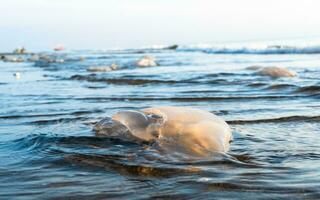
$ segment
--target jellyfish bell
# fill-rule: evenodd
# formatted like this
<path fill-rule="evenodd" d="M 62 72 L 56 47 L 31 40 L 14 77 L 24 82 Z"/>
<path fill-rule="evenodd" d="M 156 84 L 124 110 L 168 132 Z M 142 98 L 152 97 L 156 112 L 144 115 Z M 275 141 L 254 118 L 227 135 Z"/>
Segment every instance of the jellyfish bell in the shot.
<path fill-rule="evenodd" d="M 137 139 L 138 141 L 151 142 L 155 142 L 162 149 L 173 152 L 181 152 L 203 156 L 207 155 L 211 152 L 227 152 L 229 149 L 229 144 L 232 137 L 232 133 L 230 128 L 226 122 L 217 116 L 211 113 L 197 109 L 185 107 L 180 107 L 167 106 L 163 107 L 154 107 L 136 111 L 121 111 L 112 116 L 107 124 L 99 122 L 96 126 L 96 130 L 101 134 L 115 136 L 121 139 L 126 138 Z"/>
<path fill-rule="evenodd" d="M 298 75 L 297 72 L 287 69 L 288 68 L 273 66 L 269 67 L 265 67 L 257 65 L 253 65 L 246 68 L 247 70 L 251 70 L 256 71 L 256 74 L 263 76 L 267 76 L 275 78 L 286 77 L 294 77 Z"/>
<path fill-rule="evenodd" d="M 154 127 L 154 124 L 151 119 L 147 115 L 142 112 L 136 111 L 122 111 L 117 113 L 111 118 L 114 120 L 118 121 L 127 127 L 129 131 L 130 131 L 132 135 L 142 140 L 149 142 L 155 139 L 155 135 L 153 129 L 152 131 L 152 127 Z"/>
<path fill-rule="evenodd" d="M 187 107 L 177 107 L 167 106 L 165 107 L 159 107 L 144 109 L 143 112 L 151 114 L 151 113 L 156 114 L 165 118 L 165 123 L 161 127 L 161 131 L 159 141 L 160 146 L 167 146 L 173 144 L 181 149 L 185 149 L 198 154 L 203 154 L 207 151 L 227 152 L 229 149 L 229 144 L 232 137 L 232 133 L 230 128 L 226 122 L 217 116 L 209 112 Z"/>
<path fill-rule="evenodd" d="M 150 56 L 145 56 L 136 62 L 136 66 L 141 67 L 150 67 L 157 66 L 156 59 L 154 57 Z"/>
<path fill-rule="evenodd" d="M 295 71 L 289 70 L 285 68 L 281 67 L 265 67 L 258 71 L 258 73 L 259 75 L 268 76 L 275 78 L 284 77 L 293 77 L 297 76 L 297 73 Z"/>

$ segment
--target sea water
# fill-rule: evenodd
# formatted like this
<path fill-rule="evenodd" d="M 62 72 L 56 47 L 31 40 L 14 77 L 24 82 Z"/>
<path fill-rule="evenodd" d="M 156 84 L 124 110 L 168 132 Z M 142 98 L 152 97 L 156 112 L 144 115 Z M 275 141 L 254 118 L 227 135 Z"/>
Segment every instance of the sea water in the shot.
<path fill-rule="evenodd" d="M 271 43 L 252 45 L 181 45 L 177 49 L 153 48 L 69 51 L 61 53 L 49 52 L 41 52 L 51 57 L 59 58 L 65 62 L 46 62 L 42 61 L 14 63 L 0 61 L 0 199 L 103 199 L 107 198 L 124 199 L 145 199 L 149 198 L 168 199 L 215 199 L 219 198 L 236 199 L 320 199 L 320 47 L 313 43 L 301 45 Z M 96 136 L 93 127 L 96 122 L 121 110 L 136 110 L 153 106 L 190 106 L 211 112 L 225 119 L 232 129 L 234 137 L 229 153 L 206 158 L 194 158 L 178 155 L 174 152 L 164 152 L 148 144 L 137 144 L 114 139 Z M 259 75 L 245 68 L 252 65 L 285 67 L 298 73 L 298 77 L 284 78 L 275 78 Z M 159 66 L 139 68 L 135 66 L 135 62 L 146 55 L 155 57 Z M 110 65 L 115 62 L 119 67 L 113 71 L 92 73 L 86 70 L 90 67 Z M 19 77 L 13 75 L 19 71 Z"/>

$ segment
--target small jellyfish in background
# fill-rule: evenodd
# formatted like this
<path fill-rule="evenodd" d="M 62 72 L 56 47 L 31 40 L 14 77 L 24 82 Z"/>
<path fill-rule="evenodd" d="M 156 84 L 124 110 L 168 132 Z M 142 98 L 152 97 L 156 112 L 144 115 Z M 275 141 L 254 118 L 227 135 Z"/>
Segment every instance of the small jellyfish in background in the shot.
<path fill-rule="evenodd" d="M 294 77 L 298 75 L 296 72 L 282 67 L 272 66 L 274 67 L 265 67 L 257 65 L 253 65 L 246 68 L 248 70 L 252 70 L 256 71 L 256 74 L 263 76 L 269 76 L 274 78 L 287 77 Z"/>
<path fill-rule="evenodd" d="M 156 59 L 152 56 L 145 56 L 136 62 L 136 66 L 141 67 L 151 67 L 159 65 L 156 63 Z"/>
<path fill-rule="evenodd" d="M 118 65 L 114 63 L 113 63 L 109 66 L 101 66 L 91 67 L 87 68 L 87 71 L 92 72 L 108 72 L 113 71 L 118 69 Z"/>

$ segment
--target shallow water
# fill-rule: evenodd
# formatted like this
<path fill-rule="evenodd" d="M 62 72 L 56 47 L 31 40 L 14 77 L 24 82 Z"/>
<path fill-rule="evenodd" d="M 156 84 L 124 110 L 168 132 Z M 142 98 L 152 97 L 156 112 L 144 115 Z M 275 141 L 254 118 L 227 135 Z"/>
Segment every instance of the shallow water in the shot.
<path fill-rule="evenodd" d="M 125 199 L 146 199 L 150 198 L 171 199 L 227 198 L 234 199 L 320 199 L 320 144 L 318 140 L 320 132 L 320 54 L 250 54 L 229 54 L 184 50 L 159 50 L 138 51 L 134 50 L 102 51 L 76 51 L 57 55 L 65 59 L 65 63 L 44 63 L 36 62 L 12 63 L 0 62 L 0 161 L 0 199 L 57 199 L 62 198 L 81 199 L 102 199 L 106 198 Z M 173 153 L 164 152 L 150 145 L 145 144 L 141 145 L 96 136 L 92 129 L 95 122 L 120 110 L 129 109 L 139 109 L 160 105 L 190 106 L 209 111 L 224 118 L 232 127 L 234 138 L 229 153 L 225 155 L 216 155 L 211 158 L 194 158 Z M 283 66 L 298 72 L 300 76 L 293 78 L 281 78 L 275 79 L 257 75 L 250 71 L 244 69 L 251 65 Z M 132 64 L 143 55 L 155 55 L 160 67 L 138 68 Z M 114 61 L 121 67 L 117 71 L 98 73 L 86 72 L 89 66 L 111 65 Z M 20 80 L 12 76 L 14 72 L 21 72 Z M 85 57 L 84 61 L 77 60 L 80 56 Z"/>

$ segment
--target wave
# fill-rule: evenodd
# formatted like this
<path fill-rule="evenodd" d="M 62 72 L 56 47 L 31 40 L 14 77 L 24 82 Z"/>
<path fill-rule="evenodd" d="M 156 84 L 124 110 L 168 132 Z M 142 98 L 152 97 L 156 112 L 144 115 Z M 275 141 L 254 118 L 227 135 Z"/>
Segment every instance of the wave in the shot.
<path fill-rule="evenodd" d="M 100 76 L 96 74 L 82 75 L 78 74 L 70 76 L 68 80 L 75 80 L 93 82 L 102 82 L 110 84 L 121 85 L 133 85 L 156 84 L 211 84 L 232 84 L 239 83 L 239 80 L 233 81 L 235 80 L 229 80 L 224 77 L 241 76 L 247 76 L 247 74 L 231 73 L 216 73 L 202 76 L 190 77 L 186 79 L 161 79 L 160 77 L 152 76 L 146 76 L 142 75 L 138 76 L 127 76 L 129 75 L 118 77 L 110 77 Z"/>
<path fill-rule="evenodd" d="M 22 115 L 24 114 L 12 115 L 0 115 L 0 119 L 13 119 L 26 118 L 30 118 L 47 117 L 53 117 L 58 116 L 71 115 L 76 116 L 89 114 L 96 113 L 102 113 L 103 111 L 104 110 L 94 109 L 96 110 L 88 111 L 90 110 L 86 111 L 87 110 L 82 111 L 68 112 L 55 113 L 49 114 L 51 113 L 45 114 L 31 114 Z"/>
<path fill-rule="evenodd" d="M 289 45 L 262 45 L 257 46 L 253 45 L 247 46 L 232 46 L 234 45 L 227 46 L 223 46 L 219 45 L 215 46 L 211 45 L 155 45 L 148 47 L 137 48 L 131 49 L 119 49 L 115 52 L 141 53 L 159 52 L 158 53 L 164 50 L 174 50 L 182 52 L 201 52 L 213 54 L 320 54 L 320 45 L 299 46 Z"/>
<path fill-rule="evenodd" d="M 12 141 L 7 143 L 8 146 L 10 146 L 16 150 L 23 150 L 23 151 L 27 149 L 32 150 L 34 150 L 40 147 L 48 148 L 49 146 L 54 144 L 59 145 L 68 146 L 72 147 L 76 145 L 82 146 L 85 145 L 90 146 L 95 145 L 93 146 L 107 147 L 113 143 L 121 144 L 126 145 L 136 145 L 133 143 L 131 143 L 117 139 L 111 138 L 91 136 L 60 136 L 56 135 L 38 134 L 32 134 Z"/>
<path fill-rule="evenodd" d="M 91 82 L 103 82 L 111 84 L 122 85 L 135 85 L 154 84 L 168 84 L 187 83 L 194 83 L 196 82 L 189 81 L 185 81 L 167 80 L 153 79 L 149 79 L 133 78 L 135 79 L 127 78 L 108 78 L 98 77 L 95 75 L 87 75 L 89 76 L 81 75 L 74 75 L 69 78 L 72 80 L 83 80 Z"/>
<path fill-rule="evenodd" d="M 80 53 L 100 54 L 108 53 L 109 54 L 135 54 L 154 53 L 160 53 L 164 51 L 164 50 L 167 51 L 177 50 L 179 47 L 179 45 L 175 44 L 170 45 L 160 44 L 158 45 L 154 45 L 146 46 L 131 48 L 120 48 L 100 49 L 91 49 L 77 50 L 73 50 L 73 52 Z M 110 58 L 108 56 L 104 58 Z"/>
<path fill-rule="evenodd" d="M 132 54 L 157 53 L 168 52 L 168 50 L 172 51 L 189 52 L 202 52 L 216 54 L 320 54 L 320 44 L 319 40 L 308 41 L 307 39 L 302 42 L 286 41 L 287 42 L 279 41 L 271 41 L 267 42 L 259 41 L 251 43 L 244 42 L 244 43 L 208 44 L 192 44 L 188 45 L 178 44 L 173 44 L 169 45 L 167 44 L 153 45 L 131 48 L 119 48 L 87 50 L 73 50 L 74 52 L 81 53 L 102 54 L 100 53 L 123 54 Z"/>
<path fill-rule="evenodd" d="M 271 90 L 275 90 L 288 89 L 297 88 L 298 86 L 291 84 L 276 84 L 272 85 L 266 88 L 267 89 Z"/>
<path fill-rule="evenodd" d="M 297 91 L 297 92 L 306 93 L 320 93 L 320 86 L 318 85 L 310 85 L 312 86 L 307 86 L 299 88 Z"/>
<path fill-rule="evenodd" d="M 29 122 L 24 123 L 26 124 L 37 125 L 46 125 L 57 124 L 68 123 L 78 121 L 84 121 L 90 119 L 87 117 L 67 117 L 65 118 L 52 119 L 46 120 L 37 120 Z"/>
<path fill-rule="evenodd" d="M 263 123 L 267 123 L 284 122 L 319 122 L 320 120 L 320 116 L 285 116 L 287 117 L 272 118 L 268 119 L 264 119 L 246 120 L 233 120 L 227 121 L 227 123 L 232 124 L 250 124 Z"/>
<path fill-rule="evenodd" d="M 226 166 L 224 165 L 247 167 L 261 167 L 250 162 L 253 159 L 241 156 L 222 154 L 217 153 L 214 158 L 205 159 L 193 157 L 186 157 L 183 155 L 173 154 L 166 154 L 156 146 L 150 145 L 150 148 L 145 148 L 145 146 L 113 138 L 93 136 L 64 136 L 41 134 L 33 134 L 11 141 L 6 144 L 7 147 L 17 152 L 22 152 L 28 159 L 23 162 L 39 163 L 54 166 L 54 167 L 64 165 L 69 166 L 71 164 L 92 169 L 112 170 L 121 174 L 139 176 L 164 177 L 180 174 L 198 173 L 205 169 L 203 167 L 215 165 Z"/>
<path fill-rule="evenodd" d="M 186 96 L 178 97 L 168 97 L 150 96 L 146 96 L 142 97 L 134 96 L 120 97 L 122 96 L 106 97 L 89 97 L 73 98 L 74 100 L 89 101 L 100 102 L 121 101 L 147 101 L 145 102 L 152 101 L 161 101 L 182 102 L 200 102 L 219 101 L 223 100 L 228 101 L 228 100 L 232 101 L 239 100 L 247 101 L 251 100 L 254 101 L 262 99 L 287 99 L 298 98 L 302 96 L 286 95 L 267 95 L 261 96 L 263 95 L 259 96 L 221 96 L 201 97 L 203 96 L 197 97 Z"/>
<path fill-rule="evenodd" d="M 278 45 L 256 46 L 245 46 L 239 47 L 225 46 L 221 46 L 198 45 L 194 46 L 181 46 L 177 48 L 177 51 L 190 52 L 202 52 L 212 54 L 319 54 L 320 52 L 320 45 L 310 46 L 298 46 Z"/>

